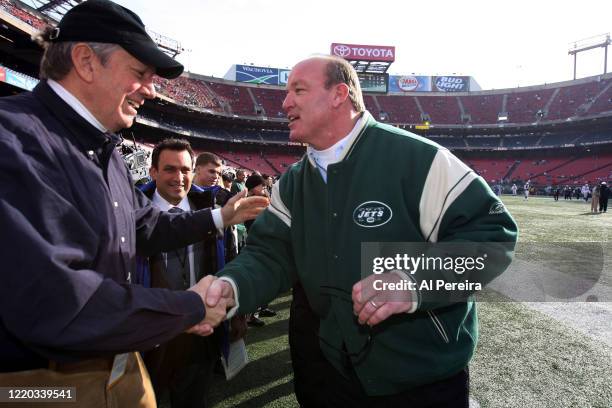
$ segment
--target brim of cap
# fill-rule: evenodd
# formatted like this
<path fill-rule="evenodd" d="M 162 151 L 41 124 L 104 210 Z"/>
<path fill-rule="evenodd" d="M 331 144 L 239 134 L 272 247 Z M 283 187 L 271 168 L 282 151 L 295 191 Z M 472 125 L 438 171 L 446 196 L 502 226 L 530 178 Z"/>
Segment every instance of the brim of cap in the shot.
<path fill-rule="evenodd" d="M 158 76 L 168 79 L 173 79 L 179 77 L 182 73 L 184 69 L 183 65 L 166 54 L 157 47 L 153 42 L 147 41 L 143 42 L 134 42 L 130 44 L 121 44 L 124 49 L 144 64 L 154 67 Z"/>

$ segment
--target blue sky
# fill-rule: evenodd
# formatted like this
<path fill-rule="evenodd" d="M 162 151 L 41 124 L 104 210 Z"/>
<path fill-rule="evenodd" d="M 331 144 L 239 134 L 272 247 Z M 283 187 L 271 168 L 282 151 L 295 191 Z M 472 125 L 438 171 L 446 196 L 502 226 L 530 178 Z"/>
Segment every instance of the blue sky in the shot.
<path fill-rule="evenodd" d="M 453 74 L 473 76 L 483 89 L 496 89 L 556 82 L 571 79 L 573 73 L 572 58 L 566 53 L 573 41 L 612 32 L 612 1 L 587 0 L 579 1 L 519 0 L 511 1 L 413 1 L 311 0 L 307 2 L 260 0 L 179 0 L 116 0 L 140 15 L 148 28 L 180 42 L 188 50 L 178 58 L 190 72 L 222 77 L 232 64 L 252 63 L 256 65 L 285 68 L 312 54 L 328 53 L 332 42 L 396 46 L 396 60 L 388 72 L 395 74 Z M 598 49 L 581 54 L 578 59 L 578 78 L 603 73 L 604 50 Z M 608 72 L 612 71 L 612 49 L 608 51 Z"/>

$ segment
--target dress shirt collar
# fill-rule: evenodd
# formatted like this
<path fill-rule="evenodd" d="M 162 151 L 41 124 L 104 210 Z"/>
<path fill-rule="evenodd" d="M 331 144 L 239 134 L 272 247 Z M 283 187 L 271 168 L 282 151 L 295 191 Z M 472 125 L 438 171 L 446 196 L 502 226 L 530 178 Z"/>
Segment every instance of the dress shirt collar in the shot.
<path fill-rule="evenodd" d="M 368 112 L 366 110 L 359 118 L 350 132 L 344 137 L 330 147 L 324 150 L 317 150 L 310 146 L 307 147 L 307 154 L 311 164 L 319 169 L 325 181 L 326 179 L 327 167 L 331 164 L 337 163 L 343 160 L 347 152 L 365 126 L 369 116 Z"/>
<path fill-rule="evenodd" d="M 47 83 L 52 90 L 63 100 L 76 112 L 82 117 L 89 123 L 96 128 L 102 132 L 107 134 L 107 130 L 93 115 L 79 100 L 61 85 L 57 82 L 48 78 Z"/>
<path fill-rule="evenodd" d="M 175 206 L 175 205 L 171 204 L 159 194 L 156 189 L 153 195 L 152 200 L 153 205 L 160 209 L 162 211 L 169 211 L 172 207 L 177 207 L 185 211 L 191 211 L 189 201 L 186 195 L 179 204 Z"/>

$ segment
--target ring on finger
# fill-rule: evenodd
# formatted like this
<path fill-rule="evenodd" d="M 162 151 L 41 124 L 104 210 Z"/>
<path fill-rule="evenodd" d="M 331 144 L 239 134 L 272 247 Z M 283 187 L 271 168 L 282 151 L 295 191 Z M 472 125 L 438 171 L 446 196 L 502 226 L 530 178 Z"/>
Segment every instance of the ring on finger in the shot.
<path fill-rule="evenodd" d="M 370 304 L 376 309 L 380 308 L 379 307 L 373 300 L 370 300 Z"/>

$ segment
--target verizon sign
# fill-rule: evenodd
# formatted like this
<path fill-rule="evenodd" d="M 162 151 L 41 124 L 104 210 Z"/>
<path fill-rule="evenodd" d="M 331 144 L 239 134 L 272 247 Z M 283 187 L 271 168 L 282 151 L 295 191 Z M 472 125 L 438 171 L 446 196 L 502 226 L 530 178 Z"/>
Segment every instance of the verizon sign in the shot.
<path fill-rule="evenodd" d="M 352 44 L 332 43 L 331 46 L 331 54 L 341 57 L 347 60 L 377 61 L 386 62 L 394 62 L 395 58 L 395 47 L 391 46 L 385 46 L 363 45 Z"/>

